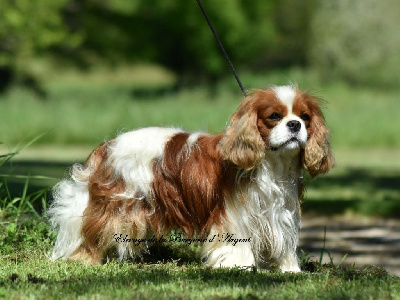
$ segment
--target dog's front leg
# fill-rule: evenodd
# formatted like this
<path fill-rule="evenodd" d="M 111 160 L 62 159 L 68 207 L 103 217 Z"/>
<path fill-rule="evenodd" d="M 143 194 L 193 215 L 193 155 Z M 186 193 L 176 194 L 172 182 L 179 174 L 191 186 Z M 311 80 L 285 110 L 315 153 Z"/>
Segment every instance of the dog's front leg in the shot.
<path fill-rule="evenodd" d="M 296 254 L 295 253 L 291 253 L 283 257 L 277 261 L 279 267 L 282 272 L 301 272 L 301 268 L 300 270 L 298 259 Z"/>
<path fill-rule="evenodd" d="M 237 242 L 228 236 L 233 234 L 231 234 L 213 230 L 208 239 L 203 245 L 203 252 L 202 256 L 206 264 L 216 268 L 221 267 L 245 267 L 254 266 L 256 263 L 254 254 L 252 250 L 250 241 L 246 242 Z"/>
<path fill-rule="evenodd" d="M 212 251 L 208 251 L 208 255 L 203 255 L 203 257 L 206 257 L 206 264 L 216 268 L 221 267 L 247 267 L 255 265 L 255 261 L 254 256 L 249 245 L 245 245 L 235 246 L 227 244 L 225 245 L 220 245 L 219 247 L 215 247 Z"/>

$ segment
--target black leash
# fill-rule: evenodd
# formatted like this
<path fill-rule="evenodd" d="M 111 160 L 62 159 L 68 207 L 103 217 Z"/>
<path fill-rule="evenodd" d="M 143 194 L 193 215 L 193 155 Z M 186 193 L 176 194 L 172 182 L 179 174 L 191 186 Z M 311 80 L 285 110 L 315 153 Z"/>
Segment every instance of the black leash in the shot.
<path fill-rule="evenodd" d="M 243 86 L 235 70 L 233 65 L 220 40 L 203 6 L 200 0 L 196 0 L 208 24 L 223 54 L 238 84 L 244 96 L 246 97 L 247 95 L 246 91 Z"/>

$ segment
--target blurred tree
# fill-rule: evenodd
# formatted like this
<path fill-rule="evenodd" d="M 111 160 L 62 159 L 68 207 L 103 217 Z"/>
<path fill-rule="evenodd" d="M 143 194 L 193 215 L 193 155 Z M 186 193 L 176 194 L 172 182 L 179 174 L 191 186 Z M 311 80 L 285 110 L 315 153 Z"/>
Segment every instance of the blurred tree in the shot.
<path fill-rule="evenodd" d="M 272 56 L 267 61 L 275 66 L 280 68 L 295 65 L 300 65 L 305 66 L 308 62 L 307 55 L 311 28 L 310 28 L 315 6 L 315 0 L 301 1 L 303 0 L 276 0 L 275 6 L 275 10 L 273 14 L 273 23 L 276 27 L 277 34 L 276 37 L 275 46 L 270 53 Z"/>
<path fill-rule="evenodd" d="M 85 40 L 79 49 L 74 53 L 79 57 L 85 57 L 89 60 L 97 55 L 111 63 L 116 63 L 122 61 L 147 61 L 159 63 L 176 72 L 180 77 L 191 75 L 197 79 L 203 75 L 213 79 L 218 76 L 229 71 L 211 32 L 195 0 L 146 0 L 126 1 L 74 0 L 68 5 L 67 18 L 71 26 L 84 32 Z M 223 42 L 228 53 L 236 64 L 254 62 L 256 57 L 272 49 L 275 32 L 272 15 L 274 6 L 272 2 L 236 0 L 221 0 L 217 1 L 204 1 L 204 5 Z"/>
<path fill-rule="evenodd" d="M 400 14 L 400 2 L 396 0 L 340 0 L 334 1 L 324 0 L 319 2 L 312 25 L 312 41 L 310 45 L 310 62 L 314 65 L 325 80 L 336 78 L 341 78 L 353 84 L 357 84 L 381 86 L 398 86 L 400 82 L 400 36 L 398 32 L 400 28 L 399 22 Z"/>
<path fill-rule="evenodd" d="M 79 42 L 79 38 L 70 34 L 64 24 L 61 12 L 68 0 L 2 0 L 0 8 L 1 9 L 0 28 L 0 90 L 14 80 L 18 80 L 28 84 L 34 84 L 34 79 L 29 72 L 28 65 L 33 56 L 37 56 L 46 53 L 47 50 L 55 46 L 65 45 L 74 46 Z"/>
<path fill-rule="evenodd" d="M 59 62 L 73 62 L 81 67 L 89 67 L 100 62 L 112 65 L 119 65 L 124 63 L 147 62 L 162 64 L 176 73 L 181 80 L 196 81 L 203 78 L 211 82 L 230 71 L 195 0 L 22 0 L 2 0 L 2 19 L 0 19 L 0 81 L 3 67 L 3 78 L 29 73 L 28 66 L 32 58 L 43 55 L 57 55 Z M 250 1 L 246 0 L 203 0 L 203 4 L 235 66 L 261 69 L 306 63 L 308 37 L 313 1 L 289 0 Z"/>

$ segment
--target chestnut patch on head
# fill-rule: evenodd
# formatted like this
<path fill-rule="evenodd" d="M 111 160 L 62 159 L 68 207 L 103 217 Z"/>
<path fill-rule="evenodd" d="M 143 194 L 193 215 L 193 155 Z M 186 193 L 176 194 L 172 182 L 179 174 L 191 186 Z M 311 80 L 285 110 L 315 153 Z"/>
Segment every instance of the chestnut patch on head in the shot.
<path fill-rule="evenodd" d="M 288 110 L 287 106 L 282 103 L 276 96 L 274 92 L 267 90 L 259 93 L 258 101 L 255 105 L 257 112 L 258 118 L 257 123 L 257 127 L 259 131 L 262 138 L 266 144 L 267 148 L 269 146 L 269 142 L 268 138 L 272 129 L 288 114 Z"/>
<path fill-rule="evenodd" d="M 299 92 L 294 102 L 293 107 L 293 114 L 294 114 L 300 118 L 304 123 L 307 129 L 308 133 L 310 133 L 309 130 L 310 125 L 313 114 L 315 113 L 313 108 L 314 108 L 316 104 L 314 102 L 308 95 L 303 93 Z"/>

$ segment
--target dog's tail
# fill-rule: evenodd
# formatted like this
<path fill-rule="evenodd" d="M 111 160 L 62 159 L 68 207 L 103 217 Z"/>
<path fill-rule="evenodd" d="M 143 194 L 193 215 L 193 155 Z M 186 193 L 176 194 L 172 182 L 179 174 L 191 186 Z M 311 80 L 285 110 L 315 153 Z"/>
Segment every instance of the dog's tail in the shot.
<path fill-rule="evenodd" d="M 55 260 L 61 258 L 66 259 L 71 256 L 80 245 L 83 240 L 81 232 L 84 212 L 89 203 L 89 181 L 90 177 L 97 168 L 99 164 L 99 155 L 101 158 L 100 150 L 104 150 L 104 146 L 94 151 L 88 158 L 84 165 L 76 164 L 72 167 L 70 178 L 63 180 L 54 187 L 53 192 L 53 201 L 46 214 L 52 226 L 53 230 L 58 231 L 57 237 L 53 251 L 50 259 Z"/>

